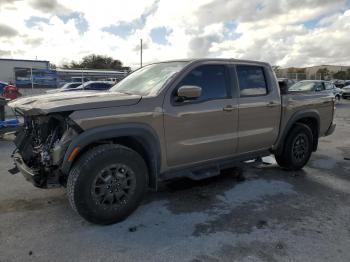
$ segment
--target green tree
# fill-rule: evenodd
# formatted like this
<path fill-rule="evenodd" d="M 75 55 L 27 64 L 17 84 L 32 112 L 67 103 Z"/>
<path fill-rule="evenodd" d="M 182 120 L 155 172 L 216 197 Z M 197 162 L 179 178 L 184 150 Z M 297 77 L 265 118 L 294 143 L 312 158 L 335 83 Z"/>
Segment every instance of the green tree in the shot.
<path fill-rule="evenodd" d="M 49 69 L 56 69 L 57 68 L 55 64 L 51 63 L 49 63 Z"/>
<path fill-rule="evenodd" d="M 275 66 L 272 66 L 272 68 L 275 73 L 277 77 L 281 77 L 281 67 L 277 65 L 273 65 Z"/>
<path fill-rule="evenodd" d="M 334 79 L 345 80 L 347 79 L 348 75 L 348 73 L 344 71 L 339 71 L 335 73 L 334 72 L 333 77 Z"/>
<path fill-rule="evenodd" d="M 130 72 L 130 67 L 123 66 L 123 63 L 119 60 L 113 59 L 112 57 L 93 54 L 86 56 L 79 62 L 73 61 L 67 64 L 64 64 L 63 67 L 69 69 L 77 69 L 81 68 L 90 69 L 104 69 L 117 70 L 121 70 Z"/>
<path fill-rule="evenodd" d="M 321 76 L 321 79 L 324 80 L 330 77 L 330 75 L 331 75 L 329 70 L 326 68 L 321 68 L 317 70 L 316 74 Z"/>
<path fill-rule="evenodd" d="M 292 68 L 288 68 L 287 73 L 295 73 L 293 74 L 297 73 L 300 74 L 304 74 L 306 73 L 306 69 L 304 68 L 300 68 L 290 67 Z"/>

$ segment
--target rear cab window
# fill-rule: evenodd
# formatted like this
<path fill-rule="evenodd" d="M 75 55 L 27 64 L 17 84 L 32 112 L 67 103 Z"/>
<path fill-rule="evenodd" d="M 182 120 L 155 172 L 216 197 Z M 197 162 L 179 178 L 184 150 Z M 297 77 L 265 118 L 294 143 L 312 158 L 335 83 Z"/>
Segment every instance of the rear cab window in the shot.
<path fill-rule="evenodd" d="M 260 96 L 267 95 L 268 91 L 264 68 L 260 66 L 242 65 L 237 65 L 236 67 L 239 86 L 240 91 L 239 89 L 240 95 L 241 97 L 256 96 Z"/>

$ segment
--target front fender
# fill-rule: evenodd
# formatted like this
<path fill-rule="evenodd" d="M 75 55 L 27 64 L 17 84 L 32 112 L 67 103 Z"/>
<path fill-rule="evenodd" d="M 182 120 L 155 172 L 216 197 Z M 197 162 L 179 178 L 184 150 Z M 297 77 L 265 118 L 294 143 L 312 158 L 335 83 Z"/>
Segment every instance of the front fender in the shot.
<path fill-rule="evenodd" d="M 100 127 L 93 128 L 83 132 L 73 139 L 65 153 L 62 164 L 61 170 L 64 174 L 68 175 L 73 163 L 82 151 L 88 146 L 102 140 L 113 139 L 121 137 L 129 137 L 136 138 L 144 147 L 149 155 L 151 171 L 150 178 L 150 187 L 156 187 L 157 177 L 160 170 L 160 158 L 161 152 L 159 141 L 156 132 L 149 126 L 145 124 L 133 123 L 129 123 L 127 124 L 108 125 Z M 74 157 L 68 158 L 74 150 L 78 150 Z"/>

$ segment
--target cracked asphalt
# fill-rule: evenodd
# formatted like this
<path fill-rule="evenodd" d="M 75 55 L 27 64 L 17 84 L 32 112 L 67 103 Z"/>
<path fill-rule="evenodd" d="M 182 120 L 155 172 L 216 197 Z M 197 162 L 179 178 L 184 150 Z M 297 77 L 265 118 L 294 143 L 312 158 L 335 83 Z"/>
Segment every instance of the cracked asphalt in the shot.
<path fill-rule="evenodd" d="M 237 172 L 229 170 L 217 177 L 197 182 L 185 179 L 164 183 L 158 193 L 148 193 L 142 205 L 124 222 L 110 226 L 96 226 L 84 221 L 69 206 L 64 189 L 44 190 L 35 188 L 20 175 L 11 176 L 7 171 L 11 167 L 10 154 L 13 149 L 12 142 L 0 140 L 0 261 L 197 261 L 350 261 L 350 101 L 342 101 L 337 107 L 336 119 L 337 127 L 334 135 L 320 139 L 319 150 L 314 153 L 309 163 L 301 172 L 289 172 L 282 170 L 274 163 L 273 158 L 265 159 L 273 164 L 243 168 L 244 182 L 237 178 Z"/>

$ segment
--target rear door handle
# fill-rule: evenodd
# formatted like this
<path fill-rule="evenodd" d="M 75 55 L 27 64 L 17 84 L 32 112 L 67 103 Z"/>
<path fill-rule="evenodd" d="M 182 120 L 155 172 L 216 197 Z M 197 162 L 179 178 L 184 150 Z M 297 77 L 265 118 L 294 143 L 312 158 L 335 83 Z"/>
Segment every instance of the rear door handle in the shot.
<path fill-rule="evenodd" d="M 228 105 L 224 107 L 223 110 L 224 111 L 229 112 L 234 110 L 234 107 L 232 105 Z"/>

